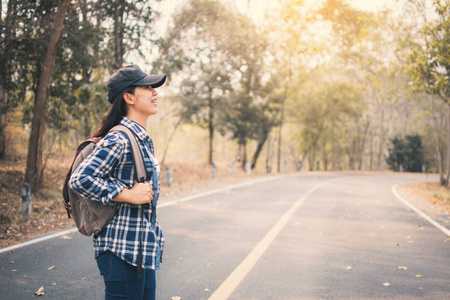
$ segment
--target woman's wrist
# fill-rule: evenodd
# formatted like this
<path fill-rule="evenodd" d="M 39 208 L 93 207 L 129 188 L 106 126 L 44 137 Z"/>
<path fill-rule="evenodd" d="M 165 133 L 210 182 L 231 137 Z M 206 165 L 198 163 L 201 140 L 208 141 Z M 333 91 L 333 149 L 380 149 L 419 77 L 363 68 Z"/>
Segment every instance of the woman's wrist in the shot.
<path fill-rule="evenodd" d="M 132 190 L 125 188 L 124 188 L 120 194 L 116 197 L 111 200 L 114 202 L 120 202 L 133 203 L 131 202 L 133 198 L 132 195 Z"/>

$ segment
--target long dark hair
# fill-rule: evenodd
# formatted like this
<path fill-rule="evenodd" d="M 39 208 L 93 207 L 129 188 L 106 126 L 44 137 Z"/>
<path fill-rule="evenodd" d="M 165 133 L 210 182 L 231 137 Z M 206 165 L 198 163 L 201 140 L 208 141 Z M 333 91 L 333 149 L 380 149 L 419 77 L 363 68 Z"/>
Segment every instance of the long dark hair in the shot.
<path fill-rule="evenodd" d="M 135 86 L 130 86 L 115 98 L 109 111 L 105 115 L 102 120 L 98 128 L 92 137 L 98 137 L 102 138 L 108 133 L 110 129 L 119 124 L 123 116 L 125 116 L 127 112 L 126 102 L 125 102 L 123 97 L 125 93 L 129 93 L 134 95 L 135 90 Z"/>

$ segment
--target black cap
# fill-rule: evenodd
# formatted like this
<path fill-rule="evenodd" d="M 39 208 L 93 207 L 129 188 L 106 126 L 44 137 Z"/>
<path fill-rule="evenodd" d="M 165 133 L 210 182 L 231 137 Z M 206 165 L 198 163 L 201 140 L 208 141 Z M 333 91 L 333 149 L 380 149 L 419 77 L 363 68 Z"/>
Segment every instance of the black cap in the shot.
<path fill-rule="evenodd" d="M 141 70 L 138 65 L 130 65 L 121 68 L 115 71 L 111 76 L 109 80 L 107 85 L 108 93 L 108 102 L 113 103 L 114 99 L 121 94 L 124 90 L 130 86 L 146 86 L 150 85 L 153 89 L 161 86 L 165 83 L 166 79 L 166 75 L 149 75 Z"/>

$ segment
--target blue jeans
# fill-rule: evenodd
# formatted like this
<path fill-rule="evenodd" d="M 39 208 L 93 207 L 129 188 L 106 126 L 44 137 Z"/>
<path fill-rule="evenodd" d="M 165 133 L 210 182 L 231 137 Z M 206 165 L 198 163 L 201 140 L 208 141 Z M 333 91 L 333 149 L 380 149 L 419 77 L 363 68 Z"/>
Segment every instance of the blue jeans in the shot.
<path fill-rule="evenodd" d="M 143 271 L 144 276 L 140 279 L 137 278 L 137 267 L 131 265 L 121 259 L 111 252 L 107 251 L 97 256 L 97 264 L 105 283 L 105 300 L 127 299 L 134 300 L 154 300 L 156 296 L 156 278 L 155 270 L 145 269 Z"/>

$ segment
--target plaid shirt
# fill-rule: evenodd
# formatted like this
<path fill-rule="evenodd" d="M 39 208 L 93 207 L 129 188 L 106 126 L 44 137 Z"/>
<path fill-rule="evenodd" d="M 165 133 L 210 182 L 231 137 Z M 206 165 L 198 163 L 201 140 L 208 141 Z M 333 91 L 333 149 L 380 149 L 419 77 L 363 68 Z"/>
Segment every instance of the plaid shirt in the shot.
<path fill-rule="evenodd" d="M 111 221 L 98 235 L 94 235 L 94 241 L 95 257 L 108 250 L 132 265 L 136 266 L 139 249 L 139 239 L 142 232 L 143 269 L 159 269 L 164 245 L 164 237 L 158 222 L 152 225 L 150 221 L 151 210 L 149 205 L 136 205 L 128 203 L 119 203 L 110 201 L 121 193 L 124 188 L 131 189 L 135 183 L 135 170 L 132 160 L 130 142 L 123 132 L 110 132 L 97 144 L 94 150 L 80 165 L 71 176 L 69 183 L 71 189 L 90 200 L 99 201 L 106 205 L 119 205 Z M 147 171 L 147 177 L 152 185 L 154 193 L 154 202 L 158 200 L 160 188 L 159 175 L 159 163 L 154 156 L 154 148 L 153 143 L 143 127 L 124 116 L 120 124 L 126 126 L 136 135 L 138 143 L 141 147 Z M 140 216 L 144 208 L 144 218 L 143 223 Z"/>

